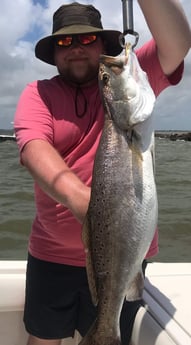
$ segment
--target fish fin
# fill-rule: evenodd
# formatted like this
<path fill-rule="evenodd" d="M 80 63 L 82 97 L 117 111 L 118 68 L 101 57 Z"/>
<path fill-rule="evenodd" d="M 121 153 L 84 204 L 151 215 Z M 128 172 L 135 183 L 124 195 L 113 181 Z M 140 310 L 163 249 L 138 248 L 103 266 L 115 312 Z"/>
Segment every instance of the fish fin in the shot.
<path fill-rule="evenodd" d="M 98 300 L 97 287 L 96 280 L 95 271 L 92 258 L 90 244 L 90 236 L 89 227 L 90 229 L 89 222 L 88 215 L 87 215 L 84 222 L 82 232 L 82 240 L 84 244 L 87 251 L 86 254 L 86 266 L 88 281 L 90 291 L 92 299 L 93 304 L 96 305 L 98 304 Z"/>
<path fill-rule="evenodd" d="M 137 300 L 142 298 L 142 296 L 144 285 L 144 278 L 142 270 L 140 270 L 131 282 L 126 294 L 126 300 L 131 301 Z"/>

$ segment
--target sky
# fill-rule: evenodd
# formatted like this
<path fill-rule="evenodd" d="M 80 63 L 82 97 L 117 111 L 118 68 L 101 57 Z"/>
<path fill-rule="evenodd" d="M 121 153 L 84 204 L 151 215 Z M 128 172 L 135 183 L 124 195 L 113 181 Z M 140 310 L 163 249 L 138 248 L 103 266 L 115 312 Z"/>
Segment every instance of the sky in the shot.
<path fill-rule="evenodd" d="M 52 16 L 55 11 L 60 5 L 69 3 L 72 1 L 56 0 L 1 0 L 0 23 L 0 45 L 1 49 L 0 58 L 0 129 L 7 129 L 12 128 L 16 106 L 20 95 L 22 91 L 28 83 L 37 79 L 47 79 L 57 74 L 56 68 L 40 61 L 34 57 L 34 48 L 37 41 L 43 37 L 51 34 L 52 26 Z M 155 129 L 162 130 L 191 130 L 191 52 L 189 52 L 185 60 L 185 71 L 183 79 L 179 85 L 165 90 L 159 97 L 156 102 L 154 111 L 155 117 Z M 111 29 L 123 30 L 122 7 L 122 0 L 97 0 L 87 1 L 79 0 L 79 2 L 86 4 L 92 4 L 102 12 L 102 21 L 104 28 Z M 136 0 L 134 2 L 134 29 L 139 32 L 140 38 L 138 44 L 140 46 L 151 37 L 143 16 Z M 182 5 L 191 25 L 191 1 L 187 0 L 181 0 Z"/>

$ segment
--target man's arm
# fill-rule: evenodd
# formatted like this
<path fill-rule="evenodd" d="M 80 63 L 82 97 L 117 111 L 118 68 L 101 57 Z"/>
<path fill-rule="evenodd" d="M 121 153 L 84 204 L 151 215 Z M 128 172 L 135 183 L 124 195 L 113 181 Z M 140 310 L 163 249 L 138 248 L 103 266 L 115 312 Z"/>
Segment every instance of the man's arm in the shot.
<path fill-rule="evenodd" d="M 191 45 L 191 33 L 189 25 L 182 7 L 178 0 L 138 0 L 140 6 L 144 15 L 152 35 L 156 42 L 158 50 L 158 55 L 161 66 L 165 74 L 169 75 L 173 73 L 179 65 L 186 55 Z"/>
<path fill-rule="evenodd" d="M 22 161 L 33 177 L 45 193 L 46 193 L 51 197 L 71 210 L 75 217 L 82 223 L 86 214 L 88 208 L 90 197 L 90 188 L 85 185 L 69 168 L 57 151 L 46 141 L 35 139 L 26 144 L 21 154 Z"/>

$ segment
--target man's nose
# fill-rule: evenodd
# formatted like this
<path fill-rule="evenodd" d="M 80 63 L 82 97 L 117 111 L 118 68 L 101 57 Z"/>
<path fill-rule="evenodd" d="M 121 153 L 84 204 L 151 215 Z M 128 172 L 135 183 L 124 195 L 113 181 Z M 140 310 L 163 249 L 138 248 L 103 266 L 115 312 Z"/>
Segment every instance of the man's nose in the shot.
<path fill-rule="evenodd" d="M 73 37 L 72 43 L 71 46 L 73 48 L 77 48 L 81 49 L 82 47 L 82 43 L 81 45 L 77 37 Z"/>

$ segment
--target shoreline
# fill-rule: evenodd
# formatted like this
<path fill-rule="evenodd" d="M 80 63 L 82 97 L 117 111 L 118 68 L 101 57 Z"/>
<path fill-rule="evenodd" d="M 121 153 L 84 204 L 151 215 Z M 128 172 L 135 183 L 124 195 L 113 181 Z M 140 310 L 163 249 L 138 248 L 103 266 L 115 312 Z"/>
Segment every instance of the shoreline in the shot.
<path fill-rule="evenodd" d="M 172 141 L 181 140 L 187 141 L 191 141 L 191 131 L 177 130 L 155 130 L 155 137 L 159 138 L 163 138 L 168 139 Z M 4 133 L 1 134 L 0 135 L 0 142 L 3 142 L 8 140 L 15 141 L 16 141 L 15 135 L 10 133 L 6 135 L 4 130 Z M 1 129 L 0 132 L 1 133 Z"/>
<path fill-rule="evenodd" d="M 191 141 L 191 131 L 185 131 L 177 130 L 179 131 L 173 130 L 166 130 L 162 131 L 158 130 L 155 130 L 155 137 L 168 139 L 172 141 L 181 140 L 187 141 Z"/>

